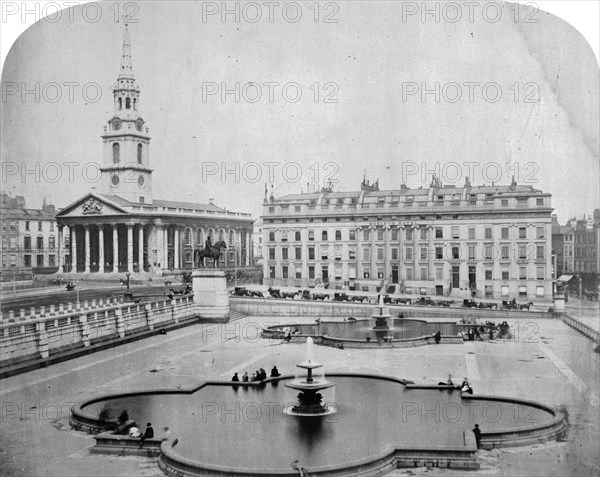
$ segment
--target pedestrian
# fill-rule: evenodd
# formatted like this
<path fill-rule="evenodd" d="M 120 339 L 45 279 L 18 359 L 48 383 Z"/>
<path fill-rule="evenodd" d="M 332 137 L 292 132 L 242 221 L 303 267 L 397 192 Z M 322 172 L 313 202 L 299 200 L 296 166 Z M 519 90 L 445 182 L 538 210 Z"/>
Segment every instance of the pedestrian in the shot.
<path fill-rule="evenodd" d="M 472 430 L 475 435 L 476 443 L 478 449 L 480 448 L 481 440 L 481 431 L 478 424 L 476 423 L 474 426 L 473 430 Z"/>
<path fill-rule="evenodd" d="M 257 373 L 258 372 L 253 372 L 252 376 L 251 377 L 251 381 L 254 382 L 258 380 Z"/>
<path fill-rule="evenodd" d="M 129 437 L 134 438 L 139 438 L 141 437 L 141 433 L 139 429 L 135 426 L 137 425 L 133 425 L 129 430 Z"/>
<path fill-rule="evenodd" d="M 160 437 L 164 440 L 166 440 L 170 438 L 171 437 L 171 433 L 169 427 L 167 426 L 168 427 L 164 427 L 164 431 L 162 436 Z"/>
<path fill-rule="evenodd" d="M 260 368 L 259 373 L 259 380 L 264 381 L 267 377 L 266 369 L 265 371 L 264 368 Z"/>
<path fill-rule="evenodd" d="M 120 425 L 121 424 L 125 424 L 129 419 L 128 413 L 127 410 L 123 410 L 118 419 Z"/>
<path fill-rule="evenodd" d="M 232 381 L 237 382 L 241 381 L 240 380 L 238 376 L 238 375 L 237 371 L 232 378 Z"/>
<path fill-rule="evenodd" d="M 290 342 L 291 338 L 291 330 L 289 327 L 285 327 L 284 330 L 284 342 L 285 340 L 288 344 Z"/>
<path fill-rule="evenodd" d="M 434 337 L 436 344 L 439 344 L 441 340 L 441 334 L 439 330 L 434 334 Z"/>
<path fill-rule="evenodd" d="M 141 441 L 140 448 L 142 447 L 146 439 L 153 438 L 154 436 L 154 431 L 152 427 L 151 423 L 147 423 L 147 427 L 144 433 L 141 437 Z"/>
<path fill-rule="evenodd" d="M 247 382 L 249 381 L 249 377 L 247 372 L 244 372 L 243 376 L 242 377 L 242 382 Z"/>
<path fill-rule="evenodd" d="M 272 378 L 281 376 L 280 372 L 279 371 L 276 366 L 273 366 L 272 371 L 271 369 L 270 377 L 272 377 Z"/>

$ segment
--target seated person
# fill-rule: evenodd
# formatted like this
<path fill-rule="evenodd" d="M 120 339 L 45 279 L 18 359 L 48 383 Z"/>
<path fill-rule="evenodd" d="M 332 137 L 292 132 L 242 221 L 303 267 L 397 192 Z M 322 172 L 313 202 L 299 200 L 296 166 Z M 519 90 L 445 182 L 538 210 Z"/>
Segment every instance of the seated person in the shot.
<path fill-rule="evenodd" d="M 467 380 L 467 378 L 465 378 L 461 385 L 461 390 L 462 392 L 466 392 L 470 394 L 473 394 L 473 391 L 469 384 Z"/>
<path fill-rule="evenodd" d="M 141 433 L 139 429 L 134 424 L 129 430 L 129 437 L 135 438 L 139 438 L 141 437 Z"/>
<path fill-rule="evenodd" d="M 281 376 L 281 375 L 279 371 L 275 365 L 271 370 L 270 377 L 277 377 Z"/>

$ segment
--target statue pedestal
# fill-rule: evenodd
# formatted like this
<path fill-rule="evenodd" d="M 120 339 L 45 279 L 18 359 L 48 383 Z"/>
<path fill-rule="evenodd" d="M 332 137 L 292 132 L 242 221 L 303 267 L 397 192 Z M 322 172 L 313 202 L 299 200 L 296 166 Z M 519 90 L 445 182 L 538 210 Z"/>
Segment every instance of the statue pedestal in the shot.
<path fill-rule="evenodd" d="M 229 295 L 227 291 L 225 273 L 220 270 L 197 270 L 192 273 L 192 285 L 194 296 L 194 301 L 200 318 L 208 318 L 224 322 L 228 321 L 230 308 Z"/>
<path fill-rule="evenodd" d="M 554 310 L 558 312 L 566 310 L 565 309 L 565 298 L 562 296 L 556 296 L 554 299 Z"/>

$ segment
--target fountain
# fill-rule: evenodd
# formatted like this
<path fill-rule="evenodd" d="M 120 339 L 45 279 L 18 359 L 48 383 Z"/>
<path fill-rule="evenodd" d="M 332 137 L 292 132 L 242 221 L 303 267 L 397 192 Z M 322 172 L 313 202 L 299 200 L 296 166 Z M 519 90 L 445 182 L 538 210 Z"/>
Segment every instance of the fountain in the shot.
<path fill-rule="evenodd" d="M 296 366 L 307 371 L 306 379 L 300 378 L 295 379 L 290 382 L 285 384 L 286 387 L 300 391 L 298 395 L 298 404 L 291 407 L 287 407 L 284 411 L 286 414 L 300 417 L 321 417 L 330 415 L 336 412 L 335 406 L 321 404 L 322 399 L 321 390 L 333 387 L 335 384 L 327 380 L 313 377 L 313 370 L 320 368 L 324 365 L 319 363 L 313 362 L 312 355 L 313 339 L 309 337 L 307 340 L 307 357 L 305 362 L 297 364 Z"/>
<path fill-rule="evenodd" d="M 379 313 L 375 313 L 372 317 L 376 320 L 375 326 L 373 328 L 374 331 L 385 331 L 389 330 L 388 322 L 387 321 L 391 316 L 384 305 L 383 300 L 383 296 L 380 296 L 379 304 L 375 308 L 379 310 Z"/>

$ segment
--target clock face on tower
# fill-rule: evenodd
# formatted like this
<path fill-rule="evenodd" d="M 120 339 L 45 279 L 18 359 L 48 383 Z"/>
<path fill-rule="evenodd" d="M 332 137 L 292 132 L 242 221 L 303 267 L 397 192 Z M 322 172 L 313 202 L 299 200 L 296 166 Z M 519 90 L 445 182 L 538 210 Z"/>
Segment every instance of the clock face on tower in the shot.
<path fill-rule="evenodd" d="M 138 118 L 135 125 L 136 125 L 136 129 L 141 132 L 144 124 L 144 121 L 140 118 Z"/>
<path fill-rule="evenodd" d="M 144 178 L 143 176 L 139 176 L 138 181 L 138 183 L 139 187 L 143 187 L 144 183 Z"/>
<path fill-rule="evenodd" d="M 122 124 L 121 120 L 117 118 L 113 120 L 112 125 L 112 126 L 114 130 L 118 130 L 121 128 Z"/>

